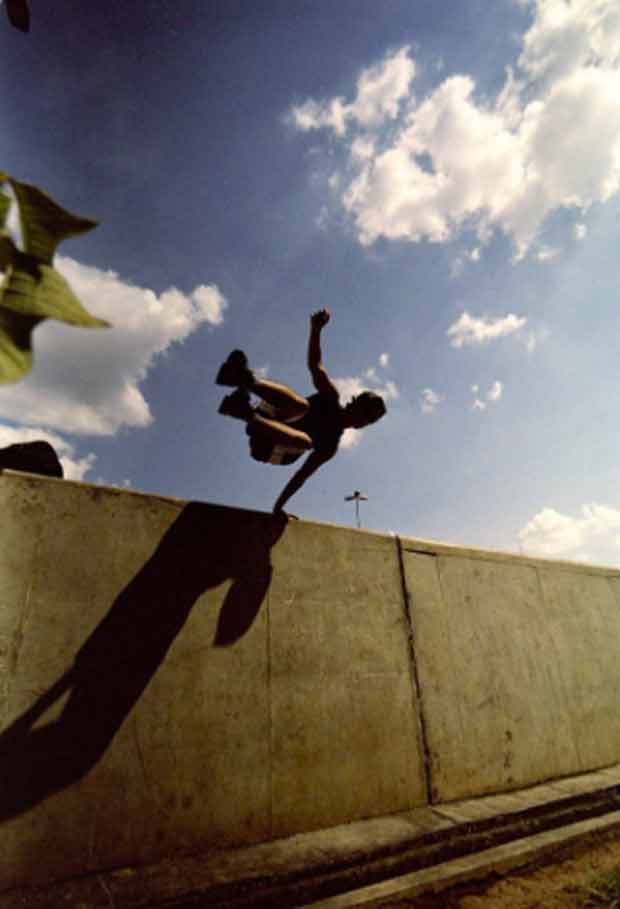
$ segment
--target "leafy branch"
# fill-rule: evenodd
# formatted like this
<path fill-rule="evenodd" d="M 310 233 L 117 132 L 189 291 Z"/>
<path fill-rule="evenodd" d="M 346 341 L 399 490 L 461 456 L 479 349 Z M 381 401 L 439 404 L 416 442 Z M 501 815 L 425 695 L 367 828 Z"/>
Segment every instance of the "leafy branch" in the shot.
<path fill-rule="evenodd" d="M 49 318 L 84 327 L 106 327 L 108 323 L 91 315 L 74 295 L 67 281 L 53 266 L 53 257 L 57 247 L 64 239 L 87 232 L 97 225 L 96 221 L 71 214 L 38 188 L 15 180 L 0 171 L 0 184 L 7 184 L 11 187 L 18 207 L 23 249 L 17 248 L 5 226 L 11 203 L 10 197 L 0 189 L 0 270 L 4 271 L 4 279 L 0 287 L 0 383 L 15 382 L 21 379 L 30 371 L 32 364 L 32 333 L 37 324 Z"/>

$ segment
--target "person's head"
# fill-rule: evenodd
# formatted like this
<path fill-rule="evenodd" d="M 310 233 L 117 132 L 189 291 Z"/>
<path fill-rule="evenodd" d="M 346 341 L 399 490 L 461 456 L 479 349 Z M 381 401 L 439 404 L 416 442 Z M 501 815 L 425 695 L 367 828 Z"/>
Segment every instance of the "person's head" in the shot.
<path fill-rule="evenodd" d="M 374 423 L 382 417 L 386 412 L 386 406 L 381 396 L 371 391 L 365 391 L 354 397 L 345 407 L 345 413 L 347 414 L 349 425 L 354 428 L 359 429 Z"/>

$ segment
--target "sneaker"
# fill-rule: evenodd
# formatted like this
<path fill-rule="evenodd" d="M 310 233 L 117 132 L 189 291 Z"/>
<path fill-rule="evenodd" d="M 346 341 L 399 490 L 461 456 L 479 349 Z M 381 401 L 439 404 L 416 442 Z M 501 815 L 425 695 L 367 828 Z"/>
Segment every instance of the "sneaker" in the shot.
<path fill-rule="evenodd" d="M 254 375 L 248 367 L 248 361 L 246 356 L 242 350 L 234 350 L 220 368 L 217 374 L 215 382 L 219 385 L 229 386 L 246 387 L 250 386 L 254 381 Z"/>
<path fill-rule="evenodd" d="M 252 418 L 254 411 L 250 402 L 250 397 L 248 392 L 240 388 L 223 399 L 218 410 L 218 413 L 248 422 Z"/>

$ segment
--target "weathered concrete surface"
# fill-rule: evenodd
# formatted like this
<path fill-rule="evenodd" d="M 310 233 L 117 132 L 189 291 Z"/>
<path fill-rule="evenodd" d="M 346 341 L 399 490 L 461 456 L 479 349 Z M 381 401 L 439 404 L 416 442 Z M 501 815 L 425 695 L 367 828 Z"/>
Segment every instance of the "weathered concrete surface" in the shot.
<path fill-rule="evenodd" d="M 481 879 L 493 873 L 506 871 L 505 859 L 538 858 L 583 842 L 603 832 L 620 831 L 620 765 L 602 772 L 587 774 L 559 784 L 541 785 L 507 795 L 488 796 L 439 807 L 422 806 L 408 812 L 356 822 L 235 849 L 211 850 L 203 854 L 166 859 L 153 865 L 120 868 L 50 884 L 20 888 L 0 893 L 0 909 L 57 909 L 62 906 L 93 909 L 146 909 L 194 909 L 198 906 L 216 909 L 284 909 L 366 904 L 379 894 L 397 896 L 419 892 L 418 887 L 439 890 L 454 883 L 451 872 L 467 870 L 462 880 Z"/>
<path fill-rule="evenodd" d="M 591 770 L 617 762 L 620 756 L 620 672 L 616 650 L 620 631 L 619 572 L 585 566 L 403 541 L 403 560 L 415 638 L 415 657 L 422 695 L 421 702 L 430 773 L 432 801 L 439 802 L 520 788 L 538 782 Z"/>
<path fill-rule="evenodd" d="M 401 590 L 397 541 L 388 537 L 294 521 L 285 527 L 270 516 L 7 472 L 0 477 L 0 684 L 3 696 L 0 732 L 0 889 L 224 845 L 251 843 L 366 817 L 410 809 L 426 800 L 426 788 L 410 659 L 408 621 Z"/>
<path fill-rule="evenodd" d="M 274 553 L 274 574 L 269 593 L 272 767 L 272 835 L 279 836 L 378 814 L 379 804 L 394 812 L 427 800 L 409 657 L 408 624 L 401 591 L 399 564 L 395 540 L 372 534 L 361 534 L 339 528 L 292 521 Z"/>
<path fill-rule="evenodd" d="M 620 673 L 616 650 L 620 634 L 620 572 L 440 545 L 300 521 L 286 523 L 268 515 L 8 472 L 0 476 L 0 889 L 234 845 L 240 846 L 435 804 L 513 790 L 620 763 Z"/>

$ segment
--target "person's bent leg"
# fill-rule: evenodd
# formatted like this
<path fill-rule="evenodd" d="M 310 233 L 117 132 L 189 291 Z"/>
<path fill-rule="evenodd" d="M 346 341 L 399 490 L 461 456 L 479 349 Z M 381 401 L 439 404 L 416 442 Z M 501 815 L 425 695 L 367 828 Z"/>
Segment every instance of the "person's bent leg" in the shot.
<path fill-rule="evenodd" d="M 216 384 L 222 385 L 235 386 L 242 391 L 254 393 L 275 410 L 274 417 L 286 421 L 299 418 L 309 409 L 307 399 L 298 394 L 284 384 L 264 379 L 257 378 L 255 374 L 249 367 L 247 358 L 244 352 L 240 350 L 234 350 L 220 368 L 216 376 Z"/>
<path fill-rule="evenodd" d="M 306 398 L 298 394 L 286 385 L 268 380 L 262 379 L 256 379 L 247 389 L 259 397 L 276 410 L 278 417 L 282 420 L 289 420 L 301 417 L 308 410 L 308 403 Z"/>
<path fill-rule="evenodd" d="M 255 413 L 254 417 L 247 425 L 252 435 L 260 435 L 260 437 L 270 441 L 274 446 L 279 445 L 301 452 L 309 450 L 314 446 L 309 435 L 281 422 L 263 417 Z"/>

